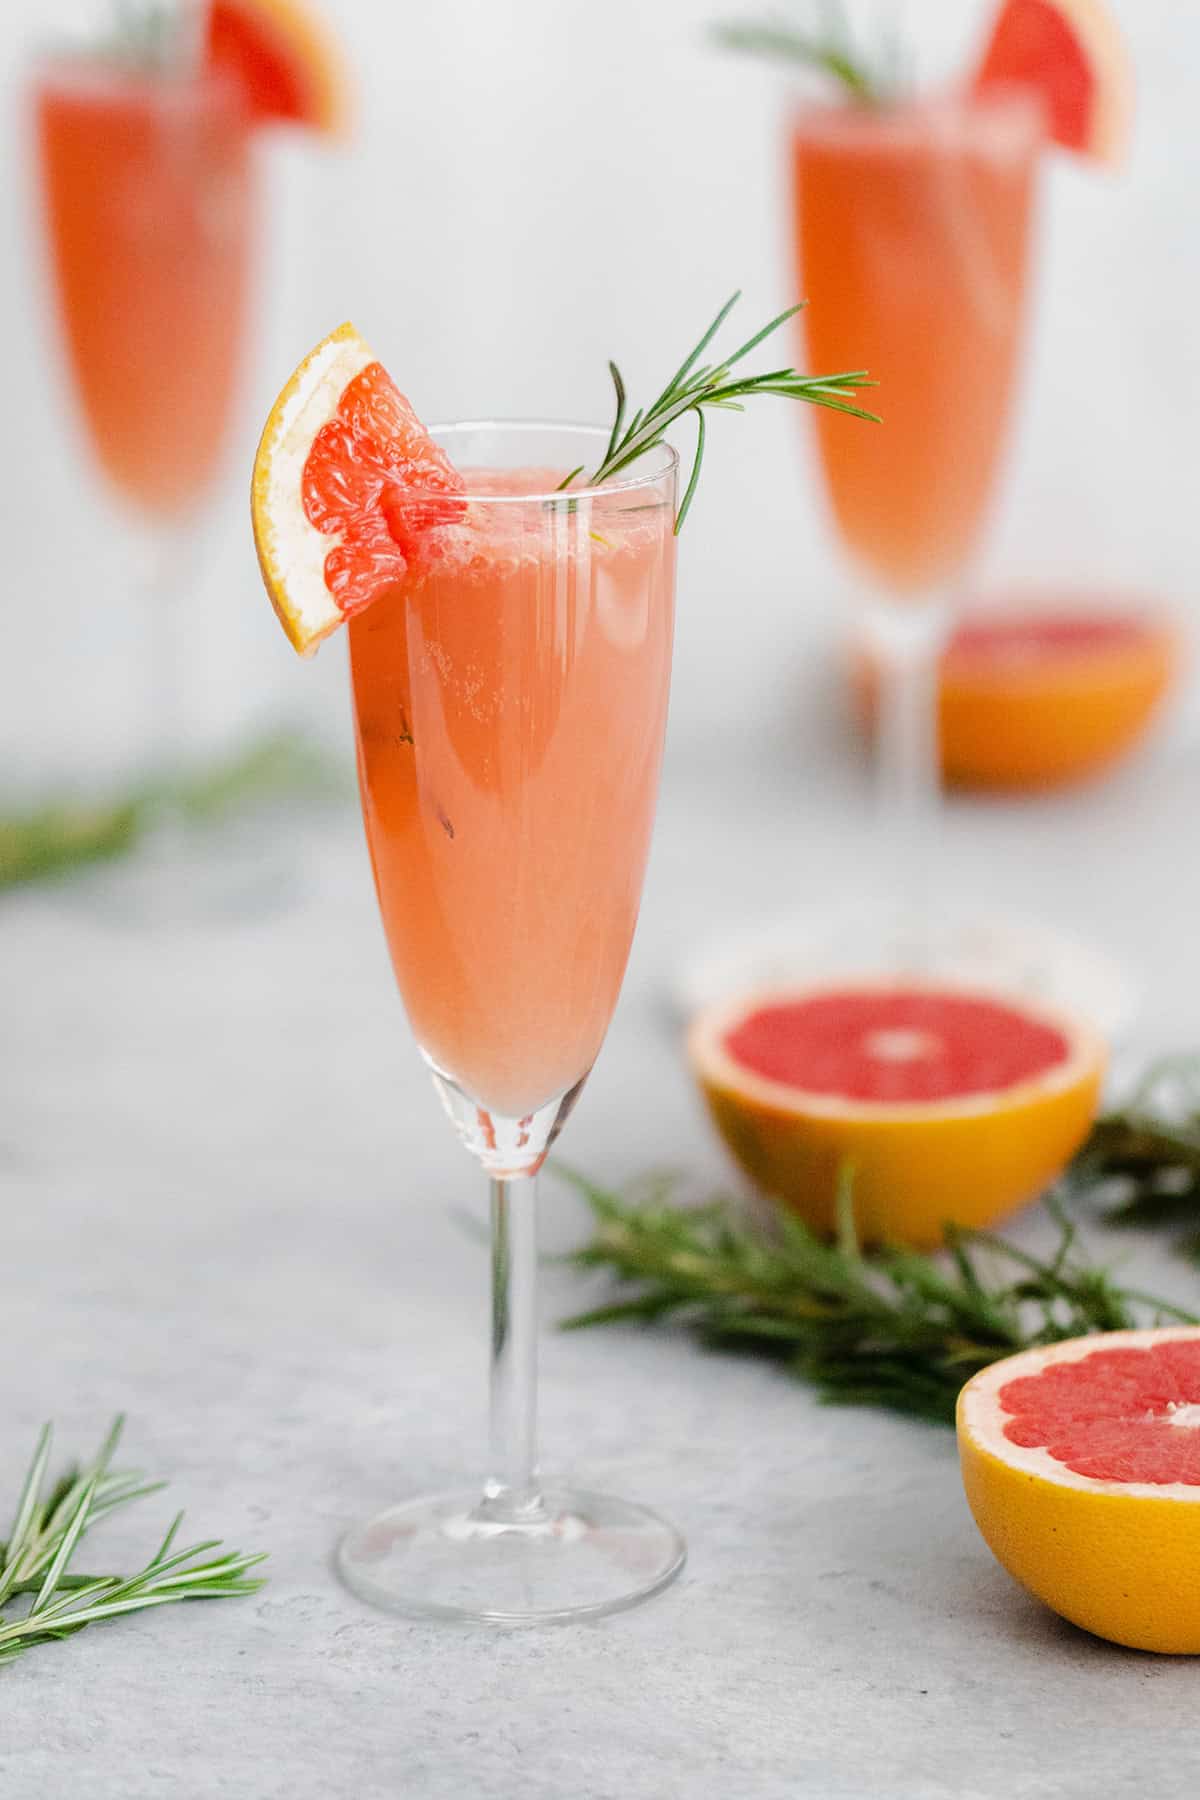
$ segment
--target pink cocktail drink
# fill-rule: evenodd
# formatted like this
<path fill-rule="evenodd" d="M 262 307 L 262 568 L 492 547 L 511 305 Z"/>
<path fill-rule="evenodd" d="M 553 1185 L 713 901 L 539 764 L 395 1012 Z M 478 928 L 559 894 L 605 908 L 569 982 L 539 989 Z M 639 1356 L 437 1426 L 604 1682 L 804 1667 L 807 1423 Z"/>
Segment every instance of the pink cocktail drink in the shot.
<path fill-rule="evenodd" d="M 390 952 L 416 1038 L 434 1068 L 487 1114 L 519 1122 L 575 1089 L 593 1064 L 615 1004 L 634 931 L 653 818 L 666 716 L 673 621 L 674 538 L 671 483 L 657 477 L 571 503 L 553 492 L 569 465 L 548 468 L 465 470 L 469 502 L 464 519 L 431 533 L 402 588 L 350 621 L 360 783 L 370 851 Z M 445 439 L 460 467 L 464 452 Z"/>
<path fill-rule="evenodd" d="M 37 77 L 33 93 L 47 235 L 63 334 L 92 447 L 106 475 L 121 495 L 153 519 L 169 519 L 192 509 L 215 473 L 230 418 L 248 297 L 254 207 L 250 119 L 240 90 L 216 72 L 174 76 L 107 63 L 98 58 L 48 61 Z"/>
<path fill-rule="evenodd" d="M 852 430 L 831 412 L 817 415 L 816 424 L 831 502 L 844 541 L 889 597 L 924 601 L 958 578 L 975 542 L 994 480 L 1011 404 L 1022 334 L 1041 124 L 1036 102 L 1020 94 L 1003 99 L 927 100 L 889 107 L 843 106 L 811 110 L 796 122 L 792 143 L 798 283 L 812 303 L 802 316 L 809 356 L 816 366 L 839 368 L 861 358 L 878 380 L 883 431 Z"/>

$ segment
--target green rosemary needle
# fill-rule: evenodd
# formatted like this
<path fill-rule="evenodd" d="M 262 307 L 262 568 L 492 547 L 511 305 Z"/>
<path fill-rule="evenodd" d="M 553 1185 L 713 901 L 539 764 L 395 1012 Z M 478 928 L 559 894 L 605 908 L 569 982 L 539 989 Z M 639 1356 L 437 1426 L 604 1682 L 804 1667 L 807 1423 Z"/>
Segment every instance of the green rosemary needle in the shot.
<path fill-rule="evenodd" d="M 266 1557 L 236 1553 L 210 1554 L 222 1548 L 217 1540 L 203 1541 L 181 1551 L 173 1548 L 184 1515 L 178 1514 L 155 1553 L 140 1571 L 130 1576 L 77 1574 L 69 1567 L 80 1542 L 90 1528 L 113 1511 L 166 1486 L 162 1481 L 146 1482 L 137 1471 L 114 1472 L 110 1466 L 124 1422 L 117 1417 L 91 1466 L 70 1472 L 43 1494 L 52 1441 L 52 1427 L 44 1425 L 23 1483 L 8 1538 L 0 1554 L 0 1663 L 11 1661 L 28 1648 L 70 1636 L 94 1622 L 187 1599 L 243 1595 L 258 1591 L 263 1580 L 248 1573 Z M 29 1605 L 20 1617 L 9 1616 L 12 1600 L 32 1595 Z"/>
<path fill-rule="evenodd" d="M 857 388 L 877 386 L 862 370 L 824 376 L 804 376 L 789 367 L 749 376 L 731 374 L 735 365 L 804 307 L 804 301 L 785 309 L 718 364 L 699 365 L 699 360 L 740 298 L 740 289 L 730 297 L 659 395 L 626 423 L 626 387 L 618 366 L 610 360 L 609 367 L 615 393 L 615 411 L 605 455 L 587 479 L 594 484 L 602 483 L 663 442 L 672 423 L 691 411 L 697 418 L 697 438 L 692 468 L 674 524 L 678 534 L 694 498 L 706 444 L 706 409 L 742 411 L 747 400 L 763 394 L 798 399 L 878 424 L 878 416 L 853 404 Z M 563 478 L 559 491 L 565 490 L 583 471 L 582 465 Z"/>
<path fill-rule="evenodd" d="M 568 1171 L 560 1170 L 587 1200 L 595 1222 L 594 1237 L 567 1259 L 581 1270 L 605 1269 L 620 1285 L 614 1300 L 564 1321 L 566 1328 L 675 1319 L 713 1347 L 766 1354 L 781 1360 L 828 1403 L 873 1405 L 935 1421 L 952 1423 L 958 1389 L 977 1369 L 1021 1349 L 1080 1335 L 1163 1321 L 1197 1323 L 1195 1316 L 1156 1296 L 1119 1285 L 1108 1270 L 1088 1260 L 1078 1246 L 1075 1227 L 1054 1202 L 1048 1204 L 1059 1234 L 1053 1253 L 1041 1258 L 988 1231 L 953 1231 L 944 1254 L 928 1254 L 897 1247 L 865 1253 L 856 1242 L 848 1182 L 842 1191 L 838 1240 L 826 1243 L 793 1216 L 781 1212 L 772 1231 L 755 1226 L 725 1199 L 699 1208 L 676 1204 L 668 1180 L 628 1199 L 606 1191 Z"/>
<path fill-rule="evenodd" d="M 1177 1054 L 1154 1063 L 1125 1103 L 1102 1114 L 1069 1173 L 1068 1191 L 1082 1192 L 1101 1207 L 1105 1222 L 1113 1225 L 1169 1228 L 1180 1233 L 1177 1247 L 1194 1261 L 1200 1261 L 1200 1054 Z"/>
<path fill-rule="evenodd" d="M 713 41 L 722 47 L 807 69 L 834 81 L 852 101 L 862 104 L 883 104 L 892 96 L 895 86 L 896 45 L 891 45 L 874 63 L 857 44 L 844 8 L 837 0 L 825 0 L 815 26 L 778 12 L 764 18 L 722 21 L 712 28 Z M 806 10 L 809 16 L 814 10 L 810 5 Z"/>

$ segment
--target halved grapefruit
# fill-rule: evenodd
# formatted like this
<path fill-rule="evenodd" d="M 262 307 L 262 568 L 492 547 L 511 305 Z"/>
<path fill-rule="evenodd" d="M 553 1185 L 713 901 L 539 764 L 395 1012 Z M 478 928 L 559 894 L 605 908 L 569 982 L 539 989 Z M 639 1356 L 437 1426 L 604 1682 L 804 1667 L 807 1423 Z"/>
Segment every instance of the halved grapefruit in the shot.
<path fill-rule="evenodd" d="M 1168 621 L 1147 611 L 1055 610 L 1045 607 L 966 623 L 957 633 L 943 664 L 941 683 L 942 759 L 947 778 L 964 784 L 1013 788 L 1048 787 L 1091 776 L 1121 758 L 1143 734 L 1170 687 L 1180 653 L 1177 633 Z"/>
<path fill-rule="evenodd" d="M 1103 1638 L 1131 1647 L 1167 1653 L 1200 1653 L 1200 1327 L 1183 1326 L 1109 1333 L 1033 1349 L 991 1365 L 968 1381 L 958 1401 L 957 1430 L 963 1479 L 972 1513 L 989 1547 L 1012 1576 L 1063 1617 Z"/>
<path fill-rule="evenodd" d="M 335 133 L 344 128 L 349 112 L 348 81 L 337 42 L 320 17 L 300 0 L 210 0 L 207 24 L 207 59 L 210 65 L 231 75 L 242 89 L 256 118 L 293 122 L 322 132 Z"/>
<path fill-rule="evenodd" d="M 1048 135 L 1062 147 L 1111 163 L 1120 159 L 1129 136 L 1133 107 L 1133 80 L 1131 64 L 1120 29 L 1102 0 L 1003 0 L 972 82 L 976 92 L 1019 86 L 1035 92 L 1044 103 Z"/>
<path fill-rule="evenodd" d="M 275 401 L 260 440 L 252 476 L 251 509 L 256 550 L 268 595 L 294 648 L 307 654 L 350 616 L 398 586 L 424 533 L 463 514 L 463 481 L 352 324 L 346 323 L 328 336 L 301 363 Z"/>
<path fill-rule="evenodd" d="M 838 986 L 754 995 L 709 1007 L 695 1019 L 688 1036 L 688 1055 L 716 1126 L 736 1160 L 759 1188 L 788 1206 L 819 1231 L 835 1230 L 838 1180 L 843 1165 L 853 1164 L 855 1219 L 861 1239 L 927 1245 L 941 1241 L 945 1225 L 983 1226 L 1034 1198 L 1056 1178 L 1086 1136 L 1096 1112 L 1105 1057 L 1102 1044 L 1090 1028 L 1021 1002 L 947 987 L 907 984 Z"/>
<path fill-rule="evenodd" d="M 945 779 L 963 786 L 1015 791 L 1047 789 L 1095 775 L 1119 760 L 1141 740 L 1171 687 L 1181 658 L 1180 635 L 1170 619 L 1147 607 L 1104 598 L 1034 595 L 963 621 L 942 660 L 939 698 L 941 758 Z M 860 711 L 869 719 L 876 704 L 877 677 L 866 651 L 856 654 L 853 677 Z"/>

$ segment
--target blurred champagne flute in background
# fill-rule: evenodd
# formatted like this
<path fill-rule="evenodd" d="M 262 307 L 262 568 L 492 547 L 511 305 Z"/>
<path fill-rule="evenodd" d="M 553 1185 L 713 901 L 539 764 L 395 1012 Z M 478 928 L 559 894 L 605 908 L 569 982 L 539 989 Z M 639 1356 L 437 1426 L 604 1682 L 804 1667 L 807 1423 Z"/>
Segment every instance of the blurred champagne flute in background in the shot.
<path fill-rule="evenodd" d="M 1022 0 L 1000 0 L 976 64 L 942 89 L 912 82 L 909 56 L 882 30 L 869 42 L 835 0 L 813 1 L 783 17 L 718 26 L 717 41 L 817 76 L 828 97 L 792 104 L 786 138 L 797 289 L 810 303 L 799 319 L 813 365 L 837 369 L 853 359 L 870 368 L 884 425 L 876 434 L 848 431 L 830 414 L 813 422 L 835 528 L 861 579 L 863 628 L 872 669 L 880 832 L 887 853 L 876 884 L 884 899 L 842 907 L 836 917 L 789 921 L 723 963 L 725 974 L 687 983 L 695 998 L 754 960 L 796 973 L 813 968 L 958 976 L 1073 1001 L 1113 975 L 1081 947 L 1035 926 L 948 907 L 933 842 L 940 797 L 938 669 L 967 590 L 967 579 L 1000 469 L 1021 364 L 1042 154 L 1051 141 L 1103 161 L 1120 152 L 1129 120 L 1129 73 L 1117 29 L 1102 9 L 1058 14 L 1033 36 Z"/>
<path fill-rule="evenodd" d="M 258 217 L 257 127 L 281 118 L 327 131 L 338 122 L 337 63 L 310 18 L 291 3 L 268 12 L 254 0 L 113 0 L 86 34 L 66 38 L 38 54 L 31 73 L 31 98 L 45 234 L 64 348 L 91 454 L 145 545 L 146 716 L 144 761 L 158 853 L 153 860 L 153 911 L 207 910 L 233 893 L 213 861 L 185 856 L 180 828 L 187 692 L 186 599 L 198 573 L 206 501 L 215 487 L 230 434 L 247 339 Z"/>
<path fill-rule="evenodd" d="M 997 98 L 967 95 L 807 110 L 796 118 L 791 143 L 797 263 L 802 290 L 821 299 L 802 315 L 810 355 L 821 366 L 838 367 L 854 343 L 879 380 L 884 428 L 877 434 L 840 432 L 832 420 L 816 424 L 825 479 L 840 537 L 871 586 L 864 619 L 880 676 L 876 751 L 884 832 L 890 841 L 894 951 L 897 961 L 928 961 L 930 825 L 938 800 L 937 671 L 998 469 L 1019 361 L 1042 119 L 1036 99 L 1018 91 Z"/>

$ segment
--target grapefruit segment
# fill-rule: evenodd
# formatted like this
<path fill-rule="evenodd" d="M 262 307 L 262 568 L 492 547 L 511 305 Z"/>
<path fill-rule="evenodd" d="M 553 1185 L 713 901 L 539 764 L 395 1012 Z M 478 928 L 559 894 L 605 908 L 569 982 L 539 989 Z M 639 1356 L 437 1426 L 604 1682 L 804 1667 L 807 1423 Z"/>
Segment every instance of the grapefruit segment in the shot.
<path fill-rule="evenodd" d="M 853 1163 L 855 1218 L 862 1240 L 937 1244 L 947 1224 L 983 1226 L 1033 1198 L 1057 1177 L 1090 1128 L 1098 1102 L 1105 1051 L 1089 1028 L 1015 1001 L 944 987 L 904 983 L 751 995 L 708 1008 L 695 1018 L 688 1037 L 689 1058 L 714 1122 L 731 1153 L 756 1185 L 824 1233 L 835 1230 L 839 1173 Z"/>
<path fill-rule="evenodd" d="M 1120 30 L 1103 0 L 1003 0 L 973 80 L 976 93 L 1018 85 L 1038 94 L 1044 106 L 1049 137 L 1065 148 L 1110 163 L 1118 161 L 1128 142 L 1133 106 L 1132 69 Z"/>
<path fill-rule="evenodd" d="M 296 123 L 327 134 L 343 131 L 349 114 L 348 83 L 337 44 L 318 16 L 299 0 L 210 0 L 207 28 L 207 59 L 210 65 L 227 73 L 238 83 L 255 118 Z"/>
<path fill-rule="evenodd" d="M 428 531 L 463 514 L 463 482 L 355 328 L 348 322 L 331 334 L 304 359 L 278 397 L 264 429 L 254 464 L 251 505 L 256 550 L 268 595 L 294 648 L 307 654 L 350 616 L 397 587 Z"/>
<path fill-rule="evenodd" d="M 969 1504 L 983 1537 L 1004 1567 L 1026 1588 L 1070 1621 L 1102 1637 L 1132 1647 L 1170 1653 L 1200 1653 L 1200 1327 L 1180 1326 L 1110 1333 L 1037 1348 L 991 1365 L 968 1382 L 959 1397 L 957 1425 L 961 1467 Z"/>

